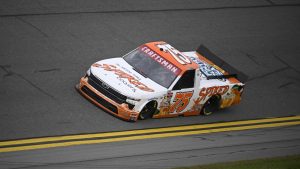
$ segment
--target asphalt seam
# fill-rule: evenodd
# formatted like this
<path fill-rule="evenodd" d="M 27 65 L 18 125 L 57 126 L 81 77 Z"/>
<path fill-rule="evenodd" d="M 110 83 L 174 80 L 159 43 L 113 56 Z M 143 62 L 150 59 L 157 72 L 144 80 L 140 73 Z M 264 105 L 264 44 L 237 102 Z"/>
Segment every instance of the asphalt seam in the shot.
<path fill-rule="evenodd" d="M 250 78 L 249 78 L 247 82 L 250 82 L 254 80 L 261 79 L 268 76 L 273 75 L 286 70 L 290 69 L 290 68 L 286 66 L 286 67 L 281 68 L 270 72 L 266 73 L 262 75 L 257 76 Z"/>
<path fill-rule="evenodd" d="M 78 14 L 103 14 L 122 13 L 142 13 L 161 12 L 166 12 L 192 11 L 202 11 L 215 10 L 234 9 L 249 9 L 253 8 L 253 9 L 257 8 L 261 8 L 280 7 L 298 7 L 300 6 L 300 2 L 299 4 L 285 4 L 263 5 L 243 6 L 236 6 L 220 7 L 216 7 L 196 8 L 190 8 L 186 9 L 182 8 L 172 9 L 162 9 L 142 10 L 125 10 L 105 11 L 95 11 L 75 12 L 59 12 L 39 13 L 31 13 L 11 14 L 1 14 L 0 17 L 7 17 L 26 16 L 40 16 L 55 15 L 59 15 Z"/>
<path fill-rule="evenodd" d="M 14 17 L 23 23 L 31 27 L 43 35 L 44 37 L 49 38 L 49 36 L 39 28 L 33 24 L 31 22 L 27 21 L 20 16 L 16 16 Z"/>
<path fill-rule="evenodd" d="M 269 3 L 271 4 L 269 5 L 276 5 L 276 3 L 271 0 L 264 0 Z"/>
<path fill-rule="evenodd" d="M 54 100 L 56 100 L 56 98 L 52 95 L 40 87 L 36 84 L 32 82 L 32 81 L 25 77 L 23 75 L 16 72 L 10 70 L 11 66 L 9 65 L 0 65 L 0 69 L 1 69 L 5 72 L 7 73 L 2 77 L 4 77 L 16 75 L 14 76 L 18 77 L 29 84 L 32 87 L 38 91 L 51 98 Z"/>

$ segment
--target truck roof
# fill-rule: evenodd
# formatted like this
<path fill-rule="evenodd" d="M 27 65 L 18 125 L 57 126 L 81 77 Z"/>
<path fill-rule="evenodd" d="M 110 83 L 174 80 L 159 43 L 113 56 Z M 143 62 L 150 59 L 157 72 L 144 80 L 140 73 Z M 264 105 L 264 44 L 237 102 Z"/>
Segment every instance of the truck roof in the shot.
<path fill-rule="evenodd" d="M 161 56 L 166 60 L 170 62 L 174 65 L 181 69 L 181 74 L 185 72 L 186 70 L 197 69 L 199 66 L 188 57 L 184 55 L 184 54 L 165 42 L 163 41 L 159 41 L 155 42 L 151 42 L 144 44 Z"/>
<path fill-rule="evenodd" d="M 242 82 L 242 83 L 246 81 L 248 77 L 243 73 L 239 71 L 214 54 L 207 48 L 203 45 L 200 45 L 196 51 L 188 52 L 181 52 L 176 49 L 169 44 L 163 41 L 158 41 L 154 42 L 151 42 L 144 44 L 146 46 L 177 67 L 182 71 L 179 75 L 182 75 L 185 71 L 190 70 L 194 70 L 200 67 L 200 71 L 206 76 L 208 80 L 211 79 L 228 79 L 232 83 L 238 83 Z"/>

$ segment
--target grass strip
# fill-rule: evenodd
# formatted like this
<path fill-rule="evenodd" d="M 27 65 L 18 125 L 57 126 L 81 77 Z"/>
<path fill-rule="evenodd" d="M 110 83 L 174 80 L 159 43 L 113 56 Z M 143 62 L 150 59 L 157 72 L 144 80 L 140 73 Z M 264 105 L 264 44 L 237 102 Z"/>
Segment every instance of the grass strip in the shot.
<path fill-rule="evenodd" d="M 292 156 L 279 157 L 271 158 L 265 158 L 263 159 L 249 160 L 232 162 L 220 163 L 205 165 L 194 166 L 188 167 L 183 167 L 173 168 L 176 169 L 300 169 L 300 155 L 296 155 Z"/>

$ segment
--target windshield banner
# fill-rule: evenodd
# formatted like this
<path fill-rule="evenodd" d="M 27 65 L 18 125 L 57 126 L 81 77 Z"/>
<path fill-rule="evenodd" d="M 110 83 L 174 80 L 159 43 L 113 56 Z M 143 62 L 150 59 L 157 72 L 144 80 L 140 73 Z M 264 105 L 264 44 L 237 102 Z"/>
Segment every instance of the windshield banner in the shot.
<path fill-rule="evenodd" d="M 139 49 L 148 55 L 148 56 L 157 62 L 165 68 L 167 69 L 176 75 L 179 75 L 181 72 L 181 70 L 177 67 L 158 54 L 154 51 L 152 50 L 148 47 L 144 45 L 144 46 L 139 47 L 141 48 Z"/>

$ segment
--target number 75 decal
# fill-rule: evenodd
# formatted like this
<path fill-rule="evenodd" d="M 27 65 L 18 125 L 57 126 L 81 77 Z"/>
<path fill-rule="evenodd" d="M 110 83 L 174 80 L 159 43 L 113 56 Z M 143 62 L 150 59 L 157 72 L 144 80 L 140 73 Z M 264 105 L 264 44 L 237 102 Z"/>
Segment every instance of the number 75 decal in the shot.
<path fill-rule="evenodd" d="M 193 95 L 193 91 L 189 92 L 180 92 L 176 93 L 176 94 L 173 100 L 174 103 L 170 106 L 170 111 L 168 112 L 172 113 L 176 111 L 177 113 L 181 112 L 186 108 L 189 103 L 191 98 Z"/>
<path fill-rule="evenodd" d="M 176 49 L 169 44 L 164 43 L 162 44 L 158 44 L 157 46 L 162 49 L 163 49 L 164 52 L 169 53 L 173 56 L 173 58 L 177 60 L 180 64 L 184 65 L 186 64 L 190 64 L 192 63 L 189 58 L 184 55 Z"/>

